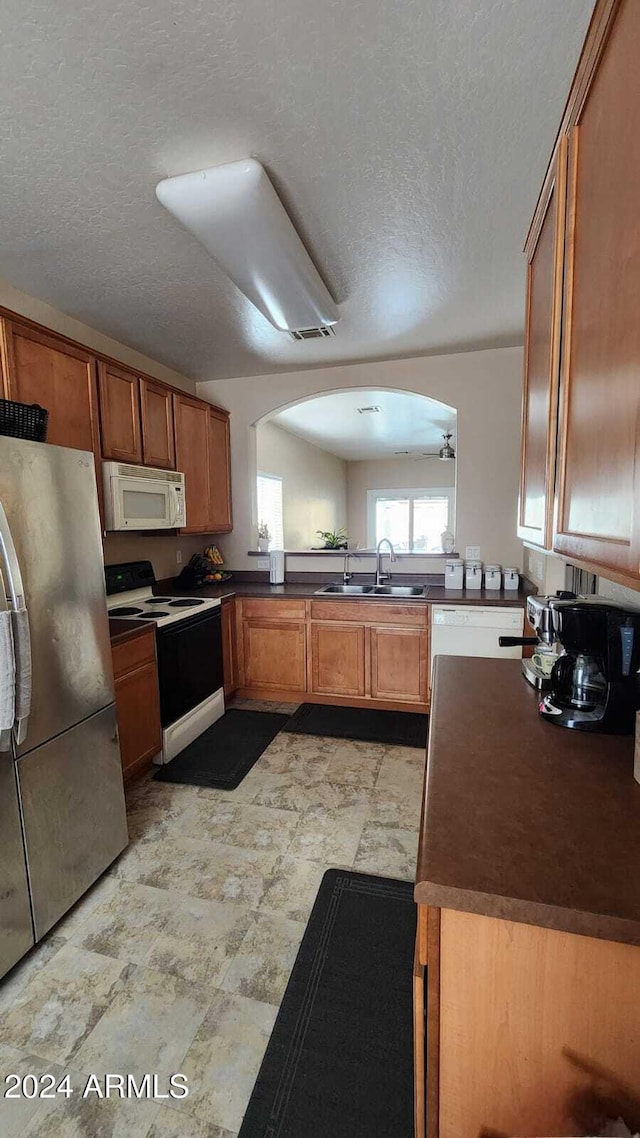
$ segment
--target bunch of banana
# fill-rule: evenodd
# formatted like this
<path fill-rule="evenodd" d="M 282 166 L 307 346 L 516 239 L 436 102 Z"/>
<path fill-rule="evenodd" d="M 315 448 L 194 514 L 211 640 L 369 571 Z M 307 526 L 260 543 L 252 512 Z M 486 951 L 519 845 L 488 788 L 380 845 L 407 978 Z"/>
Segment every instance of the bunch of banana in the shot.
<path fill-rule="evenodd" d="M 207 546 L 204 551 L 204 556 L 209 559 L 213 565 L 223 566 L 224 562 L 223 557 L 218 549 L 215 545 Z"/>

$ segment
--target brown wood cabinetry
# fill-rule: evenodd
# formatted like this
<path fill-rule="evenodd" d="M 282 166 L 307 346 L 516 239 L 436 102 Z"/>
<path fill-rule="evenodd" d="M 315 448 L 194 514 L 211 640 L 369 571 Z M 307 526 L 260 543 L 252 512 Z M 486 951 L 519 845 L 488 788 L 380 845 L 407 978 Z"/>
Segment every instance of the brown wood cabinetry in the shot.
<path fill-rule="evenodd" d="M 185 494 L 187 525 L 182 529 L 183 533 L 201 533 L 210 532 L 210 505 L 209 410 L 208 406 L 185 395 L 174 393 L 173 398 L 176 462 L 176 468 L 185 475 Z"/>
<path fill-rule="evenodd" d="M 150 767 L 154 756 L 160 751 L 162 743 L 158 683 L 154 630 L 150 627 L 126 642 L 114 645 L 112 650 L 115 684 L 116 705 L 121 756 L 124 781 L 129 782 Z"/>
<path fill-rule="evenodd" d="M 300 692 L 306 689 L 306 634 L 305 623 L 272 619 L 260 619 L 250 618 L 243 621 L 244 682 L 247 687 L 286 692 Z"/>
<path fill-rule="evenodd" d="M 522 538 L 547 547 L 554 513 L 552 549 L 573 561 L 639 589 L 640 579 L 640 327 L 637 316 L 640 293 L 640 260 L 633 251 L 640 245 L 640 216 L 637 205 L 640 182 L 640 137 L 635 127 L 640 105 L 640 5 L 634 0 L 597 0 L 526 246 L 529 260 L 521 496 L 518 533 Z M 558 429 L 554 423 L 554 388 L 560 358 Z"/>
<path fill-rule="evenodd" d="M 365 627 L 359 624 L 331 622 L 324 623 L 312 622 L 310 626 L 311 670 L 312 677 L 311 690 L 317 694 L 330 694 L 344 696 L 366 696 L 365 667 Z"/>
<path fill-rule="evenodd" d="M 239 686 L 244 697 L 284 699 L 293 694 L 310 702 L 324 702 L 357 706 L 389 707 L 424 712 L 428 707 L 428 606 L 398 602 L 306 600 L 294 597 L 276 598 L 238 598 Z"/>
<path fill-rule="evenodd" d="M 98 452 L 98 413 L 95 359 L 90 352 L 28 326 L 6 319 L 3 323 L 3 358 L 6 394 L 8 398 L 29 404 L 38 403 L 48 410 L 48 443 Z"/>
<path fill-rule="evenodd" d="M 429 934 L 426 1105 L 427 1138 L 474 1138 L 481 1133 L 511 1135 L 564 1135 L 595 1132 L 582 1129 L 572 1109 L 582 1097 L 583 1110 L 597 1086 L 607 1087 L 607 1072 L 633 1096 L 640 1094 L 637 1018 L 640 981 L 640 947 L 448 909 L 429 909 Z M 422 992 L 415 983 L 415 1073 L 419 1080 L 425 1021 L 419 1014 Z M 424 1135 L 424 1086 L 416 1083 L 417 1135 Z"/>
<path fill-rule="evenodd" d="M 142 462 L 142 441 L 140 425 L 139 381 L 136 375 L 126 370 L 100 361 L 98 365 L 98 380 L 100 411 L 102 454 L 103 458 L 136 464 Z"/>
<path fill-rule="evenodd" d="M 562 393 L 559 447 L 558 517 L 554 548 L 564 554 L 636 579 L 640 578 L 640 325 L 637 314 L 640 300 L 640 259 L 632 251 L 640 247 L 640 137 L 636 126 L 640 104 L 640 7 L 635 0 L 623 0 L 581 109 L 571 130 L 568 188 L 568 233 L 565 281 Z"/>
<path fill-rule="evenodd" d="M 228 413 L 215 408 L 209 408 L 209 532 L 219 533 L 231 531 L 233 527 L 232 518 L 230 452 L 230 426 Z"/>
<path fill-rule="evenodd" d="M 172 390 L 159 383 L 143 378 L 140 382 L 140 401 L 143 461 L 145 465 L 162 469 L 175 469 L 174 427 L 173 420 Z"/>
<path fill-rule="evenodd" d="M 429 647 L 427 630 L 418 628 L 400 628 L 383 626 L 370 628 L 371 678 L 371 698 L 416 702 L 424 705 L 428 698 L 428 665 Z"/>
<path fill-rule="evenodd" d="M 530 235 L 528 243 L 527 294 L 522 432 L 522 456 L 518 524 L 518 537 L 550 549 L 552 540 L 557 420 L 558 382 L 560 354 L 561 303 L 566 187 L 566 140 L 563 140 L 556 156 L 553 173 L 547 184 L 545 205 L 536 228 Z"/>
<path fill-rule="evenodd" d="M 221 610 L 224 680 L 224 690 L 225 698 L 229 698 L 237 689 L 239 685 L 236 622 L 236 603 L 234 598 L 222 601 Z"/>

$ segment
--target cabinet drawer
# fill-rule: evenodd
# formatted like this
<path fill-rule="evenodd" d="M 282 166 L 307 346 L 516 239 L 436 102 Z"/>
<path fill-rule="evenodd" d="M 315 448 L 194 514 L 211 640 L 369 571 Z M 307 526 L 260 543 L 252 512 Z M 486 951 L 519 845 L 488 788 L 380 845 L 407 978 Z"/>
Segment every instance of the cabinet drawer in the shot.
<path fill-rule="evenodd" d="M 153 629 L 149 628 L 130 640 L 112 646 L 112 656 L 114 675 L 116 679 L 128 672 L 144 664 L 155 660 L 155 633 Z"/>
<path fill-rule="evenodd" d="M 241 600 L 243 619 L 304 620 L 306 612 L 305 600 L 296 598 L 245 598 Z"/>
<path fill-rule="evenodd" d="M 311 602 L 311 618 L 319 620 L 354 621 L 366 624 L 388 624 L 426 628 L 428 621 L 429 605 L 423 604 L 389 603 L 385 601 L 338 601 L 318 600 Z"/>

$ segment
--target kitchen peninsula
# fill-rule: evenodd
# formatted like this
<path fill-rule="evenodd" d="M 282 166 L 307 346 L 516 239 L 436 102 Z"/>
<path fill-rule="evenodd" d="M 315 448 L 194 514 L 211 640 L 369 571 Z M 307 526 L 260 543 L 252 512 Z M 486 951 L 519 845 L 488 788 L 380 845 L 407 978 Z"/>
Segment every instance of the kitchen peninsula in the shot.
<path fill-rule="evenodd" d="M 414 981 L 416 1044 L 416 1133 L 436 1138 L 475 1138 L 484 1131 L 509 1135 L 567 1135 L 579 1133 L 572 1112 L 573 1097 L 590 1084 L 581 1064 L 606 1070 L 637 1096 L 640 1091 L 640 882 L 630 868 L 640 860 L 640 787 L 633 779 L 633 743 L 630 738 L 569 731 L 544 722 L 538 717 L 536 694 L 522 678 L 518 662 L 447 657 L 436 663 L 415 895 L 419 912 Z"/>

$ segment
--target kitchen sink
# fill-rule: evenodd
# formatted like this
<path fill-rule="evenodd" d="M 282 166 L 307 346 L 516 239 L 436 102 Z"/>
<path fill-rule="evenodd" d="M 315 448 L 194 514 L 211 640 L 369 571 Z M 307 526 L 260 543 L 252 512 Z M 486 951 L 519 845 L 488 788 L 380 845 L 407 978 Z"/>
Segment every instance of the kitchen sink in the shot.
<path fill-rule="evenodd" d="M 427 586 L 392 585 L 390 586 L 380 585 L 382 586 L 374 586 L 372 591 L 376 595 L 387 596 L 410 597 L 424 596 L 428 590 Z"/>
<path fill-rule="evenodd" d="M 413 597 L 424 596 L 428 590 L 428 586 L 390 585 L 375 586 L 371 585 L 354 585 L 330 583 L 316 590 L 316 594 L 331 594 L 354 595 L 381 596 Z"/>
<path fill-rule="evenodd" d="M 341 594 L 352 595 L 371 594 L 374 590 L 374 586 L 370 585 L 360 585 L 338 584 L 330 583 L 316 590 L 316 594 Z"/>

